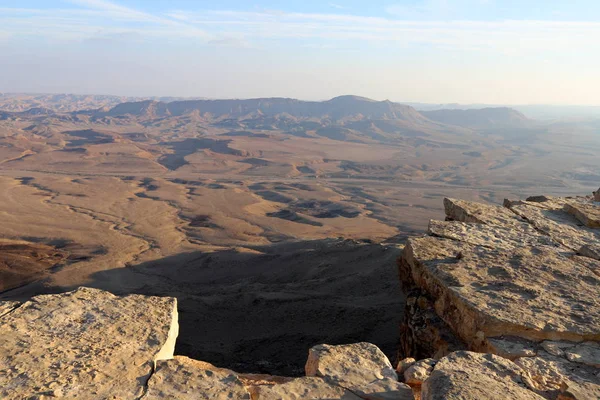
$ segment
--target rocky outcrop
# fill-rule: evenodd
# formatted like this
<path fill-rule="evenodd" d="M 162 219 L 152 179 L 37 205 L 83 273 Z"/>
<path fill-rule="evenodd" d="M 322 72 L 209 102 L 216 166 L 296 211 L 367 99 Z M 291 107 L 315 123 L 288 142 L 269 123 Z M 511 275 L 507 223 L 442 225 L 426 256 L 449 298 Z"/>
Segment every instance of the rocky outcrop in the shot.
<path fill-rule="evenodd" d="M 178 331 L 176 299 L 133 295 L 118 297 L 100 290 L 85 288 L 62 294 L 37 296 L 26 302 L 0 302 L 0 399 L 45 399 L 49 398 L 88 399 L 247 399 L 251 400 L 302 399 L 386 400 L 481 399 L 600 399 L 600 230 L 598 206 L 591 197 L 565 199 L 537 196 L 524 201 L 505 201 L 504 208 L 445 198 L 446 221 L 431 221 L 428 236 L 409 239 L 399 260 L 399 275 L 407 296 L 399 353 L 402 358 L 395 369 L 380 349 L 369 343 L 315 346 L 309 350 L 305 377 L 293 378 L 254 374 L 240 374 L 205 362 L 173 355 Z"/>
<path fill-rule="evenodd" d="M 405 376 L 412 387 L 422 384 L 422 399 L 549 398 L 600 399 L 600 250 L 600 207 L 592 197 L 561 198 L 535 196 L 523 201 L 505 201 L 503 207 L 445 198 L 446 221 L 431 221 L 427 236 L 409 239 L 398 264 L 400 278 L 408 296 L 401 332 L 400 357 L 441 358 L 431 371 L 421 368 L 419 376 L 431 375 L 427 379 L 415 378 L 406 369 Z M 459 351 L 450 354 L 448 342 L 463 349 L 486 354 Z"/>
<path fill-rule="evenodd" d="M 541 396 L 526 388 L 521 376 L 522 370 L 512 362 L 501 357 L 490 354 L 484 354 L 460 351 L 443 358 L 436 366 L 430 377 L 423 384 L 421 395 L 422 400 L 466 400 L 497 399 L 544 400 Z"/>
<path fill-rule="evenodd" d="M 330 399 L 359 400 L 414 399 L 410 387 L 400 381 L 389 360 L 376 346 L 366 343 L 335 346 L 320 345 L 310 349 L 306 370 L 307 377 L 291 378 L 254 374 L 240 374 L 208 363 L 174 355 L 175 342 L 178 332 L 176 299 L 133 295 L 119 297 L 97 289 L 82 288 L 68 293 L 38 296 L 22 304 L 15 302 L 0 302 L 0 399 L 42 399 L 55 398 L 78 399 L 249 399 L 256 400 L 295 399 Z"/>
<path fill-rule="evenodd" d="M 348 389 L 362 398 L 372 400 L 383 399 L 412 399 L 413 395 L 410 387 L 398 381 L 398 375 L 387 358 L 375 345 L 368 343 L 357 343 L 355 344 L 334 346 L 326 345 L 319 345 L 310 349 L 306 369 L 306 376 L 318 376 L 328 382 Z"/>
<path fill-rule="evenodd" d="M 158 362 L 154 373 L 148 382 L 148 391 L 141 399 L 146 400 L 173 399 L 183 400 L 190 399 L 222 400 L 231 399 L 250 399 L 250 394 L 238 377 L 233 372 L 224 369 L 200 367 L 184 358 L 178 358 Z"/>
<path fill-rule="evenodd" d="M 121 298 L 97 289 L 81 288 L 75 291 L 62 294 L 37 296 L 0 317 L 0 399 L 15 399 L 57 397 L 84 399 L 114 398 L 133 399 L 138 398 L 144 394 L 145 384 L 150 377 L 157 361 L 172 358 L 178 330 L 176 299 L 132 295 Z"/>

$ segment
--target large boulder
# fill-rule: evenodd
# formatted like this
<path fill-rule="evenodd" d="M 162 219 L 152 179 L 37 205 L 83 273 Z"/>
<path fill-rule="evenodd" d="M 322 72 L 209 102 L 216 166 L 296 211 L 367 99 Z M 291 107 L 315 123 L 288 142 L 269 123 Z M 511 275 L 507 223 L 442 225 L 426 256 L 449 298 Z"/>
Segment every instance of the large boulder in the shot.
<path fill-rule="evenodd" d="M 472 349 L 479 350 L 484 349 L 486 337 L 509 335 L 538 341 L 546 339 L 583 340 L 600 340 L 600 303 L 598 297 L 600 278 L 590 270 L 550 246 L 543 246 L 516 248 L 511 251 L 501 251 L 482 246 L 475 246 L 455 240 L 433 237 L 409 239 L 403 253 L 403 263 L 410 271 L 411 278 L 416 286 L 426 291 L 433 298 L 435 311 L 462 340 Z"/>
<path fill-rule="evenodd" d="M 363 342 L 351 344 L 334 346 L 325 344 L 315 346 L 310 349 L 305 371 L 307 376 L 319 376 L 335 384 L 346 385 L 368 384 L 374 381 L 387 378 L 398 379 L 397 374 L 388 359 L 378 347 L 370 343 Z"/>
<path fill-rule="evenodd" d="M 428 378 L 437 363 L 437 359 L 429 358 L 417 361 L 404 371 L 404 382 L 410 385 L 421 385 Z"/>
<path fill-rule="evenodd" d="M 229 370 L 213 367 L 209 364 L 205 365 L 183 357 L 158 362 L 154 373 L 148 382 L 148 389 L 142 400 L 176 399 L 181 400 L 191 399 L 198 400 L 204 399 L 209 400 L 245 399 L 250 400 L 250 394 L 236 374 Z"/>
<path fill-rule="evenodd" d="M 116 398 L 129 399 L 139 398 L 143 394 L 146 382 L 151 375 L 156 361 L 172 358 L 178 330 L 176 299 L 134 295 L 119 297 L 97 289 L 82 288 L 62 294 L 36 296 L 0 318 L 0 399 L 40 398 L 48 396 L 82 399 Z"/>
<path fill-rule="evenodd" d="M 381 399 L 413 399 L 413 394 L 409 386 L 399 382 L 397 374 L 387 357 L 373 344 L 362 342 L 353 344 L 333 346 L 324 344 L 315 346 L 309 350 L 309 356 L 305 367 L 306 375 L 320 377 L 332 384 L 346 388 L 366 399 L 372 400 Z"/>

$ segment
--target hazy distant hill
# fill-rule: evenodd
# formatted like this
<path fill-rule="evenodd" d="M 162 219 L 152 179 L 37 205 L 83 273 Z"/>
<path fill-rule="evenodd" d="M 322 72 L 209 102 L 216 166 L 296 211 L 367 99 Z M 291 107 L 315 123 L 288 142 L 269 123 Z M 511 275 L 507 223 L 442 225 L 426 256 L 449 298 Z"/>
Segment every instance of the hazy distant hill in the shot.
<path fill-rule="evenodd" d="M 388 101 L 378 101 L 356 96 L 340 96 L 327 101 L 320 102 L 304 101 L 286 98 L 265 98 L 241 100 L 197 100 L 175 101 L 168 103 L 156 101 L 129 102 L 117 105 L 105 114 L 109 116 L 131 115 L 141 117 L 156 117 L 179 116 L 197 112 L 209 118 L 216 119 L 226 117 L 230 118 L 257 117 L 270 117 L 283 114 L 293 118 L 309 119 L 313 118 L 318 119 L 328 118 L 334 121 L 370 119 L 392 119 L 408 121 L 416 123 L 431 123 L 427 119 L 412 107 Z"/>
<path fill-rule="evenodd" d="M 489 108 L 460 110 L 458 109 L 447 109 L 428 111 L 421 111 L 421 114 L 432 120 L 446 124 L 471 128 L 487 128 L 510 127 L 525 127 L 532 122 L 522 113 L 511 108 L 503 107 Z"/>

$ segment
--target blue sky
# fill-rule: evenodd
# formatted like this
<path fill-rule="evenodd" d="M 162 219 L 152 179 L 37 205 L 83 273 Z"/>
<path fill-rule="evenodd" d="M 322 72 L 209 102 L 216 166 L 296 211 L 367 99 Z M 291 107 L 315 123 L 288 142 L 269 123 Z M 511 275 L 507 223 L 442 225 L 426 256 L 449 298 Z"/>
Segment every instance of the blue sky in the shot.
<path fill-rule="evenodd" d="M 308 99 L 324 99 L 343 94 L 355 94 L 380 99 L 403 101 L 515 104 L 543 103 L 600 105 L 600 1 L 506 0 L 286 1 L 186 1 L 118 0 L 0 1 L 0 91 L 97 93 L 141 96 L 160 95 L 236 98 L 280 96 Z"/>

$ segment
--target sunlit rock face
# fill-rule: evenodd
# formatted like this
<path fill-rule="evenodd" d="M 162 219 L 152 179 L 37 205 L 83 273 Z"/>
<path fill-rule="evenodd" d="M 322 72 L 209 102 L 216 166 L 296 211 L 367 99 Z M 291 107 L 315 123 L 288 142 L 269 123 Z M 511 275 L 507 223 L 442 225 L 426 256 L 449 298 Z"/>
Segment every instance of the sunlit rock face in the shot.
<path fill-rule="evenodd" d="M 410 373 L 408 383 L 422 387 L 422 399 L 471 398 L 562 398 L 577 399 L 600 398 L 600 250 L 600 207 L 596 191 L 593 197 L 557 198 L 536 195 L 524 201 L 505 200 L 503 207 L 446 198 L 444 202 L 446 221 L 430 221 L 428 236 L 409 239 L 398 263 L 400 280 L 408 295 L 401 331 L 400 357 L 440 358 L 426 379 L 413 379 Z M 461 348 L 488 355 L 453 351 Z M 494 397 L 494 392 L 503 393 L 501 397 Z"/>
<path fill-rule="evenodd" d="M 6 313 L 0 317 L 0 394 L 0 398 L 17 399 L 45 396 L 85 399 L 112 398 L 137 398 L 144 393 L 145 383 L 151 375 L 157 360 L 172 358 L 178 329 L 176 299 L 136 295 L 121 297 L 97 289 L 82 288 L 63 294 L 37 296 Z"/>
<path fill-rule="evenodd" d="M 308 349 L 304 378 L 240 373 L 174 354 L 178 328 L 177 302 L 175 298 L 134 295 L 119 297 L 101 290 L 82 287 L 69 293 L 36 296 L 25 302 L 0 302 L 0 399 L 76 398 L 81 399 L 247 399 L 251 400 L 300 399 L 388 400 L 435 399 L 532 399 L 600 399 L 600 261 L 598 216 L 600 207 L 591 197 L 557 199 L 540 195 L 523 201 L 505 201 L 504 208 L 445 198 L 446 221 L 431 221 L 428 235 L 409 239 L 398 262 L 400 282 L 407 295 L 405 315 L 400 331 L 399 359 L 393 364 L 377 346 L 365 342 L 337 345 L 321 344 Z"/>

